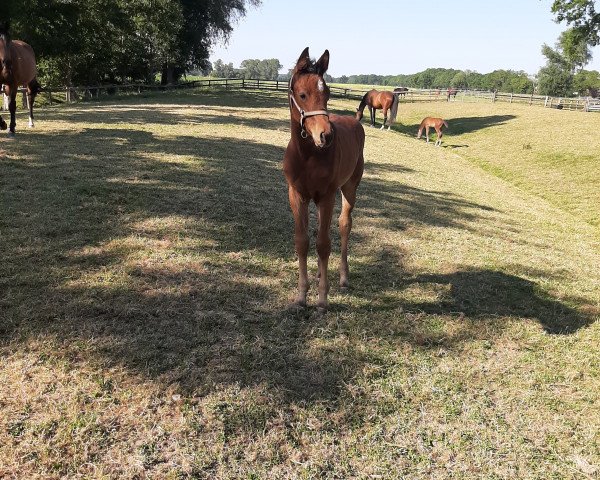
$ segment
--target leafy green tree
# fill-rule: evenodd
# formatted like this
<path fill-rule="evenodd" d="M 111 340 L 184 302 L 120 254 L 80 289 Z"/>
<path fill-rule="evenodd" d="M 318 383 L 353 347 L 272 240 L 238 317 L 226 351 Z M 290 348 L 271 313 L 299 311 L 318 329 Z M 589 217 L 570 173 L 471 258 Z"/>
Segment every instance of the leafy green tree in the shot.
<path fill-rule="evenodd" d="M 571 26 L 577 31 L 579 36 L 585 38 L 587 43 L 592 46 L 600 45 L 600 13 L 596 12 L 595 7 L 596 2 L 593 0 L 555 0 L 552 5 L 551 11 L 556 15 L 556 20 L 560 22 L 564 21 Z"/>
<path fill-rule="evenodd" d="M 236 73 L 232 63 L 225 64 L 220 58 L 213 63 L 212 67 L 211 76 L 218 78 L 236 78 Z"/>
<path fill-rule="evenodd" d="M 598 97 L 600 90 L 600 73 L 596 71 L 581 70 L 575 74 L 573 78 L 573 88 L 579 95 L 586 96 Z"/>
<path fill-rule="evenodd" d="M 161 83 L 175 82 L 185 71 L 195 69 L 207 70 L 210 66 L 208 59 L 210 46 L 217 40 L 226 40 L 233 29 L 233 23 L 245 14 L 247 5 L 259 5 L 261 0 L 8 0 L 8 5 L 3 4 L 2 10 L 13 22 L 13 37 L 25 40 L 33 46 L 38 59 L 41 79 L 44 84 L 95 84 L 103 82 L 153 80 L 161 72 Z"/>
<path fill-rule="evenodd" d="M 461 71 L 457 73 L 456 73 L 452 79 L 450 83 L 450 86 L 456 88 L 463 89 L 467 87 L 468 86 L 467 77 L 465 73 L 466 72 Z"/>

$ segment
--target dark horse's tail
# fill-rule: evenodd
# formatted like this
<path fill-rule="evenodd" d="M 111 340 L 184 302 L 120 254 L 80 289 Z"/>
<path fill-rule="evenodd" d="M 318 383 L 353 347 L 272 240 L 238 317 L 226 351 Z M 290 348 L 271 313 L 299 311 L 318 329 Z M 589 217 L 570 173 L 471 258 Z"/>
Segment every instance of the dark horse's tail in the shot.
<path fill-rule="evenodd" d="M 393 101 L 392 105 L 390 109 L 390 115 L 388 125 L 390 125 L 395 122 L 397 114 L 399 101 L 399 95 L 398 93 L 394 93 L 393 97 Z"/>
<path fill-rule="evenodd" d="M 39 82 L 38 82 L 37 78 L 35 78 L 27 85 L 31 95 L 36 95 L 42 91 L 43 89 Z"/>

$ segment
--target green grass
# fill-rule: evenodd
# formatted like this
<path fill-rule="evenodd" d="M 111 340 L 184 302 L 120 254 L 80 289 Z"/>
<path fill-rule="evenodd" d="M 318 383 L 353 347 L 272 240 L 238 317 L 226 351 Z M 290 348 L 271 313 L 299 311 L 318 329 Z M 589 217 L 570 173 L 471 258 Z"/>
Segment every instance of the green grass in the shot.
<path fill-rule="evenodd" d="M 345 295 L 332 286 L 330 311 L 322 317 L 315 312 L 316 288 L 311 286 L 309 309 L 295 314 L 287 310 L 298 277 L 281 159 L 290 134 L 285 93 L 196 91 L 125 98 L 110 104 L 96 102 L 38 110 L 36 130 L 25 130 L 26 115 L 19 113 L 16 140 L 0 139 L 0 478 L 495 478 L 566 479 L 595 478 L 600 472 L 600 320 L 600 266 L 597 148 L 594 138 L 600 116 L 512 105 L 463 103 L 401 104 L 394 132 L 366 128 L 366 173 L 359 189 L 350 250 L 351 289 Z M 425 115 L 443 116 L 451 124 L 441 149 L 415 139 L 416 126 Z M 357 102 L 332 100 L 333 111 L 353 113 Z M 332 281 L 338 264 L 339 238 L 333 231 Z M 313 252 L 309 265 L 313 276 L 317 265 Z"/>

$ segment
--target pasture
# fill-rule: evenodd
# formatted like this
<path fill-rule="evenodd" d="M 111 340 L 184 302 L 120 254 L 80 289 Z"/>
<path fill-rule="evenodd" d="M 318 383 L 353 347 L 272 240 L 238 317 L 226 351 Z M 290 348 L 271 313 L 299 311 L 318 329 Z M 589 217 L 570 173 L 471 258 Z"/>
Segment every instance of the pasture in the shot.
<path fill-rule="evenodd" d="M 293 223 L 280 161 L 290 136 L 286 93 L 196 91 L 38 109 L 36 128 L 27 131 L 25 112 L 18 113 L 16 140 L 0 139 L 0 478 L 412 478 L 486 478 L 569 479 L 596 478 L 600 473 L 600 176 L 598 142 L 600 115 L 504 104 L 463 103 L 401 104 L 392 133 L 366 127 L 365 175 L 359 188 L 350 245 L 350 290 L 342 295 L 334 281 L 339 258 L 338 231 L 332 230 L 330 310 L 323 316 L 316 313 L 316 284 L 311 285 L 308 309 L 296 313 L 286 308 L 296 292 L 297 266 L 293 246 Z M 414 138 L 420 120 L 432 114 L 450 122 L 441 149 Z M 359 102 L 332 99 L 330 109 L 353 114 Z M 308 273 L 317 272 L 312 234 Z"/>

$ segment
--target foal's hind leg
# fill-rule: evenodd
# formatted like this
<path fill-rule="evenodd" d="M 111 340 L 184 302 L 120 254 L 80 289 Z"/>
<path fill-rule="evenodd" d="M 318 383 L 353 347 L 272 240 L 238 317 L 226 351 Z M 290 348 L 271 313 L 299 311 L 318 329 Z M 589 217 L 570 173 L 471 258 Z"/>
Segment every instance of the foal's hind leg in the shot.
<path fill-rule="evenodd" d="M 341 241 L 341 255 L 339 271 L 340 275 L 340 287 L 345 290 L 349 285 L 348 249 L 349 237 L 352 226 L 352 218 L 351 214 L 355 205 L 356 197 L 356 192 L 362 176 L 364 167 L 364 161 L 361 157 L 353 175 L 347 183 L 341 187 L 342 195 L 342 208 L 339 219 L 339 226 Z"/>

